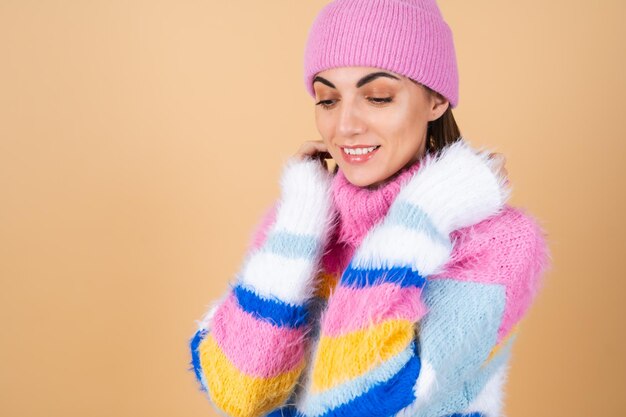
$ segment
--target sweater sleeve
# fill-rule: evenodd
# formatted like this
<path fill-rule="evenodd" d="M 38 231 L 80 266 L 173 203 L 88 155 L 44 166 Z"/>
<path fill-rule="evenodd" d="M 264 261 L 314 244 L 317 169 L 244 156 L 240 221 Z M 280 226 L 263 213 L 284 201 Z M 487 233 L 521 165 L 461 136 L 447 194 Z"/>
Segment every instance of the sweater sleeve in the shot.
<path fill-rule="evenodd" d="M 407 415 L 423 417 L 448 415 L 462 409 L 466 413 L 485 413 L 489 415 L 501 415 L 501 387 L 504 377 L 501 367 L 507 359 L 520 322 L 541 287 L 543 274 L 550 265 L 550 258 L 543 231 L 535 220 L 518 209 L 508 206 L 502 213 L 465 230 L 455 232 L 456 246 L 450 261 L 441 273 L 430 276 L 423 293 L 424 301 L 429 312 L 418 325 L 419 354 L 421 362 L 421 369 L 414 388 L 416 400 L 407 410 Z"/>
<path fill-rule="evenodd" d="M 206 314 L 190 342 L 193 369 L 202 390 L 206 392 L 211 403 L 222 414 L 235 417 L 251 417 L 262 416 L 283 405 L 289 398 L 305 365 L 305 354 L 308 342 L 309 320 L 309 304 L 314 292 L 313 281 L 319 271 L 319 264 L 332 218 L 327 174 L 317 161 L 289 161 L 283 173 L 281 199 L 266 213 L 251 238 L 243 265 L 227 292 Z"/>
<path fill-rule="evenodd" d="M 484 154 L 475 154 L 460 143 L 452 146 L 437 161 L 426 159 L 417 175 L 404 186 L 392 204 L 384 220 L 369 231 L 343 273 L 320 320 L 320 337 L 312 358 L 312 368 L 305 383 L 305 396 L 298 401 L 297 409 L 303 416 L 368 416 L 395 415 L 415 402 L 414 384 L 420 374 L 421 364 L 416 341 L 416 326 L 429 309 L 421 294 L 427 277 L 438 272 L 449 261 L 452 250 L 451 232 L 457 228 L 471 225 L 500 212 L 508 195 L 504 179 L 495 174 Z"/>

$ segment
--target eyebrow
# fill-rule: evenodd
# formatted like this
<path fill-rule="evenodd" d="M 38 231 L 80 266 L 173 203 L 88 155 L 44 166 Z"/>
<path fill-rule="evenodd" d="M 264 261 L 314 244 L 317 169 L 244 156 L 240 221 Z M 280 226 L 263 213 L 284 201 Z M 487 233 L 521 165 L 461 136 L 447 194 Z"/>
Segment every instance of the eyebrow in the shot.
<path fill-rule="evenodd" d="M 389 73 L 385 72 L 375 72 L 367 75 L 358 80 L 355 87 L 359 88 L 368 83 L 380 77 L 384 77 L 391 78 L 397 80 L 401 79 Z M 312 85 L 316 82 L 320 82 L 332 88 L 336 88 L 336 86 L 328 80 L 320 76 L 316 76 L 313 81 Z"/>

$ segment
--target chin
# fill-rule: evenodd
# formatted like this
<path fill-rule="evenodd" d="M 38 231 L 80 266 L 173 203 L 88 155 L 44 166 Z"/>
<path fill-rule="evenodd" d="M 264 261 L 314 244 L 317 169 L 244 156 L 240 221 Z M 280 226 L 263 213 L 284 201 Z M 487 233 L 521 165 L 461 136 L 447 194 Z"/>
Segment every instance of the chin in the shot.
<path fill-rule="evenodd" d="M 384 180 L 385 178 L 379 175 L 375 175 L 375 174 L 371 172 L 366 172 L 369 170 L 357 170 L 351 169 L 347 171 L 342 169 L 344 175 L 349 182 L 354 185 L 360 187 L 366 187 Z"/>

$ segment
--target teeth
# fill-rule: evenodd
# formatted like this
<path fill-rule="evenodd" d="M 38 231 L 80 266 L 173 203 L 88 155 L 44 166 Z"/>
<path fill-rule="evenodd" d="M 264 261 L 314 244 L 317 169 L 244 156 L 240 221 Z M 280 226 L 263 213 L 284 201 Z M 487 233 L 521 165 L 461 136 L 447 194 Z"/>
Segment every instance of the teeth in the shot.
<path fill-rule="evenodd" d="M 366 154 L 370 152 L 371 152 L 377 148 L 377 146 L 372 146 L 374 147 L 362 148 L 343 148 L 343 150 L 346 154 L 353 155 L 359 155 Z"/>

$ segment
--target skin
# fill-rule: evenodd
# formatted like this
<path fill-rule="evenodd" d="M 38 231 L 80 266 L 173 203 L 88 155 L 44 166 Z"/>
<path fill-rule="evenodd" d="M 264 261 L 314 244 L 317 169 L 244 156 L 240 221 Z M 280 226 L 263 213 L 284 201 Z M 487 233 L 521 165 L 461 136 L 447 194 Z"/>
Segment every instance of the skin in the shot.
<path fill-rule="evenodd" d="M 297 159 L 319 157 L 322 164 L 327 167 L 323 158 L 333 158 L 348 180 L 357 186 L 373 189 L 392 179 L 401 169 L 423 157 L 425 153 L 427 125 L 429 121 L 436 120 L 447 110 L 449 103 L 443 96 L 429 92 L 424 86 L 400 74 L 374 67 L 338 67 L 319 72 L 313 82 L 316 98 L 315 117 L 316 125 L 322 139 L 305 141 L 293 156 Z M 342 147 L 352 145 L 381 146 L 370 160 L 362 164 L 351 164 L 344 160 Z M 498 170 L 506 176 L 505 159 L 502 154 L 492 152 L 491 157 L 498 159 Z M 390 98 L 390 103 L 383 100 Z"/>

